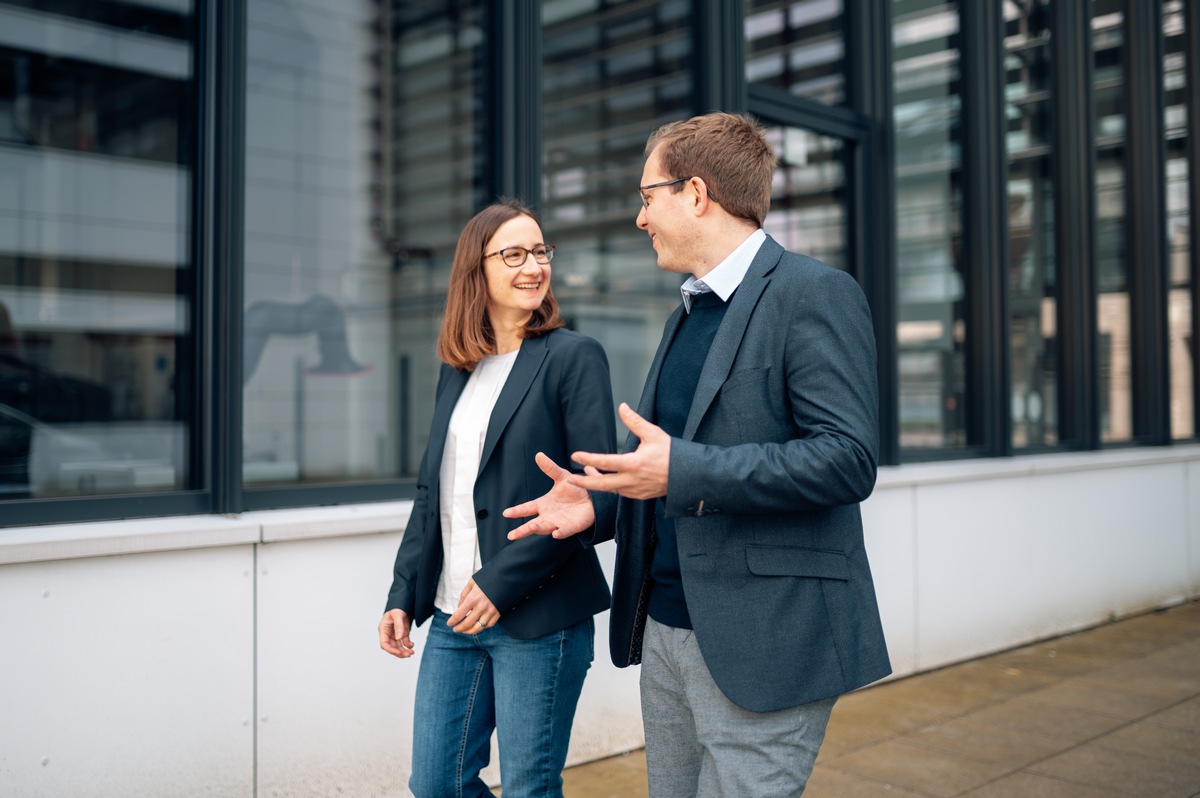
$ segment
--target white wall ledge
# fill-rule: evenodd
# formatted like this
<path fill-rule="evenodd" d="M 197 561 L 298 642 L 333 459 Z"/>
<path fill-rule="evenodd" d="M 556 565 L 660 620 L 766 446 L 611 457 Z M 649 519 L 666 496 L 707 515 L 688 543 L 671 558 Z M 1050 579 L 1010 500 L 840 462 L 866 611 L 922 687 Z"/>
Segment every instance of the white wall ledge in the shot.
<path fill-rule="evenodd" d="M 879 469 L 875 490 L 923 485 L 955 483 L 1123 468 L 1134 468 L 1158 465 L 1194 462 L 1200 464 L 1200 445 L 1187 444 L 1161 447 L 1144 447 L 1112 450 L 1021 455 L 1007 458 L 985 458 L 886 466 Z"/>
<path fill-rule="evenodd" d="M 406 524 L 413 505 L 411 500 L 248 512 L 238 516 L 200 515 L 7 528 L 0 527 L 0 565 L 166 551 L 344 537 L 399 532 Z M 1177 446 L 1134 448 L 1093 452 L 1026 455 L 1009 458 L 985 458 L 880 468 L 875 492 L 897 488 L 1121 468 L 1137 468 L 1165 464 L 1200 463 L 1200 445 L 1190 444 Z"/>
<path fill-rule="evenodd" d="M 256 524 L 239 518 L 216 515 L 196 515 L 24 527 L 0 528 L 0 565 L 44 561 L 96 557 L 160 551 L 253 544 L 259 540 L 260 530 Z"/>
<path fill-rule="evenodd" d="M 413 505 L 411 500 L 402 501 L 322 507 L 294 508 L 283 510 L 259 511 L 242 514 L 241 519 L 258 523 L 261 530 L 261 542 L 268 543 L 308 539 L 320 539 L 402 531 L 406 525 Z"/>
<path fill-rule="evenodd" d="M 206 515 L 180 516 L 39 526 L 0 528 L 0 565 L 45 561 L 253 544 L 395 532 L 404 529 L 412 505 L 411 501 L 249 512 L 238 516 Z"/>

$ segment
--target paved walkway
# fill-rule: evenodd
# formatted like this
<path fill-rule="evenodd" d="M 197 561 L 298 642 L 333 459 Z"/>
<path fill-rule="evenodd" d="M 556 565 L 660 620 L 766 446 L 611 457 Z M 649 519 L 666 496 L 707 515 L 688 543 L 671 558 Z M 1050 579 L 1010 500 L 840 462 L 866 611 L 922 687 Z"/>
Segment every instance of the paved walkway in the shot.
<path fill-rule="evenodd" d="M 805 798 L 952 798 L 1200 798 L 1200 601 L 1193 602 L 935 671 L 885 683 L 843 697 L 836 706 Z M 568 798 L 635 798 L 646 795 L 644 754 L 639 751 L 569 769 L 563 774 Z"/>

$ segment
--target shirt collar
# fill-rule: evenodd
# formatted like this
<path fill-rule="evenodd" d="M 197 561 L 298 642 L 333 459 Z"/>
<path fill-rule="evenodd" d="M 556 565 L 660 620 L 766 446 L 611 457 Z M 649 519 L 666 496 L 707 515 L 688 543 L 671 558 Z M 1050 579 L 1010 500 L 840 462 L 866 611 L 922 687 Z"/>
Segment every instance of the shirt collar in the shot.
<path fill-rule="evenodd" d="M 727 301 L 740 284 L 759 249 L 766 239 L 766 233 L 760 228 L 752 233 L 726 258 L 702 278 L 698 279 L 693 275 L 688 278 L 680 288 L 685 309 L 690 314 L 692 295 L 711 291 L 717 294 L 723 301 Z"/>

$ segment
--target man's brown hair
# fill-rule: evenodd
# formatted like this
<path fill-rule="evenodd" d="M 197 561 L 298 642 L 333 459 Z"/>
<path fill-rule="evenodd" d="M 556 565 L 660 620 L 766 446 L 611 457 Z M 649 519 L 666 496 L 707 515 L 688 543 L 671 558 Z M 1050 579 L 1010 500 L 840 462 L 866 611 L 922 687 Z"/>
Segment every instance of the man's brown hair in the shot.
<path fill-rule="evenodd" d="M 719 112 L 694 117 L 685 121 L 669 123 L 652 132 L 645 148 L 645 157 L 658 150 L 662 170 L 672 178 L 701 177 L 718 204 L 731 215 L 749 220 L 761 227 L 770 207 L 772 178 L 777 161 L 775 153 L 766 139 L 764 129 L 753 119 L 745 115 Z M 674 194 L 683 189 L 682 184 L 669 188 Z"/>
<path fill-rule="evenodd" d="M 503 224 L 521 215 L 527 216 L 540 225 L 537 215 L 519 200 L 502 199 L 478 212 L 465 226 L 458 239 L 449 282 L 445 310 L 437 346 L 438 357 L 444 362 L 458 370 L 472 371 L 484 357 L 497 353 L 495 333 L 487 313 L 488 289 L 484 265 L 485 247 Z M 522 329 L 522 338 L 536 337 L 565 325 L 549 286 L 542 303 Z"/>

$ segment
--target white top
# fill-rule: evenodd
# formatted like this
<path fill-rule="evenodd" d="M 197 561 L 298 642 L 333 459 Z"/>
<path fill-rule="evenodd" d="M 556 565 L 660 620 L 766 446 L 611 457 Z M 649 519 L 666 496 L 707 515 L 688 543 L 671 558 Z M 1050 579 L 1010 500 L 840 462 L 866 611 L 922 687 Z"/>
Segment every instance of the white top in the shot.
<path fill-rule="evenodd" d="M 692 295 L 711 291 L 716 293 L 723 301 L 727 301 L 740 284 L 766 238 L 765 232 L 760 228 L 749 235 L 734 251 L 702 278 L 690 276 L 681 287 L 685 309 L 690 314 Z"/>
<path fill-rule="evenodd" d="M 443 549 L 443 564 L 434 606 L 451 615 L 458 606 L 462 590 L 481 566 L 473 494 L 474 485 L 479 469 L 488 424 L 497 399 L 510 373 L 520 349 L 507 354 L 488 356 L 482 359 L 471 374 L 456 404 L 449 423 L 439 476 L 440 486 L 439 504 Z"/>

